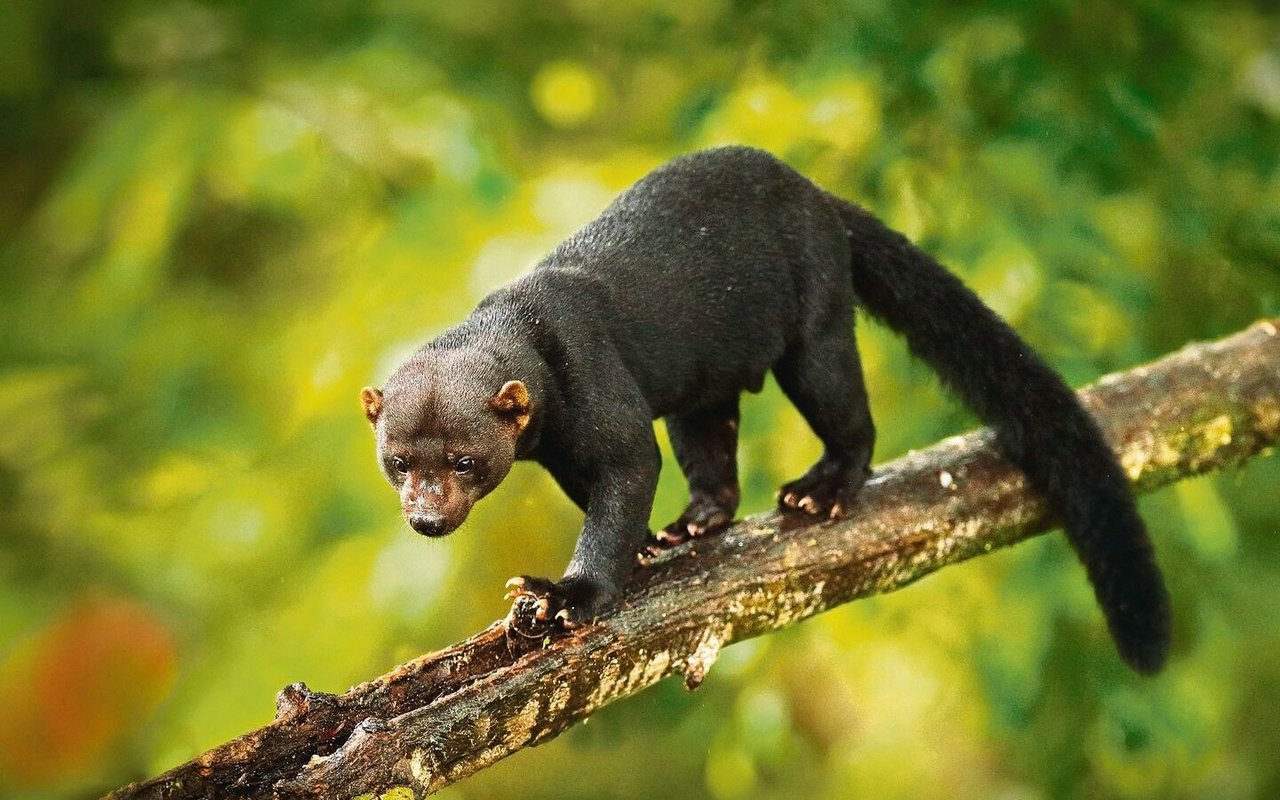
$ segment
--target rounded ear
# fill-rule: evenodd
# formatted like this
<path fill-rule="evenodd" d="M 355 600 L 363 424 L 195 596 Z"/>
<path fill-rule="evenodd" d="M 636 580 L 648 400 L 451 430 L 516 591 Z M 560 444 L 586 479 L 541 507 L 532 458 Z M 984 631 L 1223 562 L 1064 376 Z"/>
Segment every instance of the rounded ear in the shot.
<path fill-rule="evenodd" d="M 504 419 L 517 426 L 517 433 L 522 432 L 529 422 L 531 410 L 531 401 L 527 388 L 524 383 L 518 380 L 513 380 L 505 383 L 489 400 L 490 407 Z"/>
<path fill-rule="evenodd" d="M 383 394 L 377 388 L 365 387 L 361 392 L 361 400 L 365 416 L 371 424 L 376 424 L 378 418 L 382 409 Z"/>

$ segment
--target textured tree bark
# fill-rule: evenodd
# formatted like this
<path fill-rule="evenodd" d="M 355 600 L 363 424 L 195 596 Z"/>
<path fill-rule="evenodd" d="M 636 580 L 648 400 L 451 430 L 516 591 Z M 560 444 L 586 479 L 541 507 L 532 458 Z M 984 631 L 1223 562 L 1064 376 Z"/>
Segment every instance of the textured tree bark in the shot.
<path fill-rule="evenodd" d="M 396 797 L 427 795 L 522 748 L 546 741 L 599 708 L 676 673 L 692 688 L 698 686 L 724 645 L 787 626 L 849 600 L 898 589 L 944 566 L 1047 531 L 1054 521 L 995 449 L 986 430 L 952 438 L 882 466 L 861 493 L 858 514 L 836 523 L 814 524 L 770 512 L 749 518 L 720 535 L 682 545 L 633 575 L 624 606 L 609 618 L 552 642 L 530 632 L 524 619 L 500 624 L 437 653 L 426 655 L 338 696 L 311 692 L 299 683 L 280 691 L 276 720 L 153 779 L 117 790 L 108 798 L 182 798 L 213 797 L 350 798 L 398 789 Z M 1192 345 L 1155 363 L 1104 378 L 1080 394 L 1117 451 L 1137 491 L 1149 491 L 1191 475 L 1237 465 L 1280 441 L 1280 320 L 1265 321 L 1217 343 Z"/>

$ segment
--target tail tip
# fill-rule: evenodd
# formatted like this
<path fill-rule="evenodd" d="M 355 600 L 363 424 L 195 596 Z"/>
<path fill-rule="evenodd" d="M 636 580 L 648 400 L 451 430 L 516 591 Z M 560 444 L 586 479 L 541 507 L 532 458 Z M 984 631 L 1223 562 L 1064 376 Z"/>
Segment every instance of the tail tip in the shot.
<path fill-rule="evenodd" d="M 1120 613 L 1107 613 L 1109 626 L 1121 658 L 1137 673 L 1148 676 L 1158 673 L 1167 662 L 1171 643 L 1172 617 L 1167 593 L 1162 583 L 1156 583 L 1147 594 L 1143 603 L 1127 603 L 1114 610 Z"/>
<path fill-rule="evenodd" d="M 1119 652 L 1124 661 L 1136 672 L 1145 676 L 1152 676 L 1160 672 L 1168 661 L 1169 642 L 1167 637 L 1149 637 L 1139 640 L 1117 641 Z"/>

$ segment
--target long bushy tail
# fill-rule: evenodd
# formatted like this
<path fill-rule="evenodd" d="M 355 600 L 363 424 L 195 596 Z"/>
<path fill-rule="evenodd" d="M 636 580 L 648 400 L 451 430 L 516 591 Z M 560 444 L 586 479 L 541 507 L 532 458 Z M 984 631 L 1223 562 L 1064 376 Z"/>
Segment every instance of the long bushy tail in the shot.
<path fill-rule="evenodd" d="M 858 207 L 834 198 L 848 228 L 853 252 L 853 285 L 861 303 L 871 314 L 905 337 L 911 351 L 939 374 L 943 382 L 995 430 L 999 446 L 1064 518 L 1067 536 L 1084 565 L 1121 656 L 1138 672 L 1152 674 L 1163 666 L 1169 646 L 1171 621 L 1168 595 L 1149 540 L 1121 468 L 1093 420 L 1064 381 L 1021 338 L 958 279 L 906 239 Z"/>

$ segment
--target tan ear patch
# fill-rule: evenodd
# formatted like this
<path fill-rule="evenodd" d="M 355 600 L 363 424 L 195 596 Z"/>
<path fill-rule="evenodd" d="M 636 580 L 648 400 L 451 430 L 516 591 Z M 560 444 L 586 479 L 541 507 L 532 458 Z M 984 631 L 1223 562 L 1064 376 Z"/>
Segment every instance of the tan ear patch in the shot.
<path fill-rule="evenodd" d="M 371 424 L 376 424 L 378 418 L 382 409 L 383 394 L 377 388 L 365 387 L 361 392 L 361 401 L 364 413 L 366 417 Z"/>
<path fill-rule="evenodd" d="M 507 381 L 489 400 L 490 407 L 503 418 L 516 425 L 518 432 L 522 432 L 529 422 L 531 411 L 531 400 L 527 388 L 524 383 L 518 380 Z"/>

